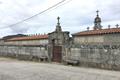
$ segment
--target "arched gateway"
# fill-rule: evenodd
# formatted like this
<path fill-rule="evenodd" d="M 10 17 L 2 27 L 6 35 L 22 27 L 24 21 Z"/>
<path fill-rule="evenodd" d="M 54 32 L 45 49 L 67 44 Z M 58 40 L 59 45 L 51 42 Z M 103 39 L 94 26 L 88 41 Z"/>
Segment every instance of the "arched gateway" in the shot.
<path fill-rule="evenodd" d="M 48 51 L 50 58 L 51 61 L 58 62 L 62 62 L 64 53 L 65 51 L 64 52 L 65 45 L 68 45 L 70 40 L 68 39 L 70 39 L 69 34 L 69 33 L 70 32 L 66 31 L 63 32 L 61 28 L 60 23 L 59 21 L 60 17 L 57 18 L 58 22 L 59 23 L 57 23 L 55 31 L 52 32 L 48 34 L 49 38 L 48 36 L 49 40 L 49 45 L 48 50 L 50 51 Z"/>

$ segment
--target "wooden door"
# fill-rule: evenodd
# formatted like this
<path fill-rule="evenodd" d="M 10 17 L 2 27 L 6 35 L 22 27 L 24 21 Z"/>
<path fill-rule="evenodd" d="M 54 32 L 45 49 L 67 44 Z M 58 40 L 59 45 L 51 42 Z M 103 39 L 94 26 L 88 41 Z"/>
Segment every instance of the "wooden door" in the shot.
<path fill-rule="evenodd" d="M 51 59 L 55 62 L 61 62 L 62 56 L 62 47 L 60 46 L 54 46 L 53 49 L 53 59 Z"/>

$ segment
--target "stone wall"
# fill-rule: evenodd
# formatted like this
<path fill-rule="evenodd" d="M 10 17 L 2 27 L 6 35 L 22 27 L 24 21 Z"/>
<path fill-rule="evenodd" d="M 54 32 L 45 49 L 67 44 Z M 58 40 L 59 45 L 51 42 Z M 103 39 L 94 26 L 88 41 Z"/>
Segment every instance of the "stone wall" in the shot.
<path fill-rule="evenodd" d="M 73 40 L 75 44 L 88 43 L 99 43 L 97 42 L 102 43 L 104 42 L 104 36 L 102 35 L 97 36 L 99 35 L 92 35 L 90 36 L 76 36 L 72 38 L 75 40 Z"/>
<path fill-rule="evenodd" d="M 84 43 L 82 44 L 87 43 L 120 43 L 120 34 L 118 33 L 114 33 L 116 34 L 108 34 L 100 35 L 96 35 L 82 36 L 73 36 L 73 40 L 74 44 L 80 44 Z"/>
<path fill-rule="evenodd" d="M 47 47 L 45 46 L 40 46 L 36 45 L 38 46 L 34 45 L 24 45 L 20 46 L 16 45 L 0 45 L 0 56 L 11 57 L 17 58 L 20 59 L 32 60 L 37 59 L 38 60 L 42 60 L 46 59 L 47 60 L 49 58 L 48 55 Z"/>
<path fill-rule="evenodd" d="M 111 69 L 120 70 L 120 45 L 103 45 L 105 44 L 101 45 L 100 44 L 98 45 L 84 45 L 80 44 L 82 45 L 72 45 L 72 47 L 64 49 L 66 50 L 65 53 L 66 51 L 66 56 L 64 56 L 64 60 L 65 62 L 72 61 L 70 62 L 77 61 L 79 62 L 79 65 L 84 66 L 91 67 L 102 68 Z"/>
<path fill-rule="evenodd" d="M 2 44 L 4 44 L 13 45 L 11 44 L 18 45 L 42 45 L 40 44 L 44 45 L 42 44 L 48 44 L 48 39 L 41 39 L 39 40 L 22 40 L 18 41 L 20 40 L 16 41 L 6 41 Z"/>
<path fill-rule="evenodd" d="M 74 63 L 78 63 L 78 65 L 83 66 L 90 67 L 101 68 L 115 70 L 120 70 L 120 45 L 116 44 L 92 44 L 94 45 L 87 44 L 89 45 L 85 44 L 81 44 L 79 45 L 64 46 L 63 48 L 64 54 L 62 56 L 63 61 L 62 59 L 62 61 L 66 63 L 70 62 Z M 42 60 L 50 61 L 51 57 L 50 59 L 50 54 L 48 54 L 48 46 L 46 45 L 47 46 L 39 45 L 0 45 L 0 56 L 11 57 L 19 59 L 28 60 L 34 60 L 41 61 L 39 60 L 44 61 Z"/>
<path fill-rule="evenodd" d="M 107 43 L 120 43 L 120 34 L 118 33 L 114 34 L 107 34 L 103 35 L 106 36 L 104 38 L 104 42 Z"/>

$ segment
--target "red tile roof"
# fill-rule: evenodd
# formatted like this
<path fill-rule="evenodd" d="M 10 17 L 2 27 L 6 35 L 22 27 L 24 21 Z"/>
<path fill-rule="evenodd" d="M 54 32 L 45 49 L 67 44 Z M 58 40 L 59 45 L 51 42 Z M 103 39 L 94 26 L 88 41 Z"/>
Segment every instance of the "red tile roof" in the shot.
<path fill-rule="evenodd" d="M 83 36 L 96 35 L 109 34 L 120 33 L 120 28 L 112 28 L 108 29 L 95 30 L 84 31 L 73 34 L 71 35 L 76 36 Z"/>
<path fill-rule="evenodd" d="M 35 35 L 31 36 L 19 37 L 12 38 L 7 40 L 8 41 L 17 41 L 30 40 L 35 40 L 44 39 L 48 39 L 48 35 L 44 34 L 45 35 Z"/>

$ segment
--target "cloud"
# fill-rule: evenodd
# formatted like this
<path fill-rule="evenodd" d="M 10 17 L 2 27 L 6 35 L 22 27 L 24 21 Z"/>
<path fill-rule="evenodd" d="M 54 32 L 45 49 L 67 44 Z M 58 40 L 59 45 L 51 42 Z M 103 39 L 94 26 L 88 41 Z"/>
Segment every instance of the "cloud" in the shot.
<path fill-rule="evenodd" d="M 96 17 L 96 12 L 95 12 L 98 8 L 100 11 L 100 13 L 99 14 L 102 20 L 102 25 L 106 27 L 109 24 L 113 25 L 118 23 L 119 25 L 120 21 L 119 19 L 120 17 L 120 10 L 119 5 L 120 1 L 118 0 L 117 0 L 113 2 L 113 0 L 105 0 L 107 1 L 101 0 L 73 0 L 68 3 L 66 3 L 68 0 L 60 6 L 52 9 L 44 13 L 33 18 L 22 23 L 6 29 L 1 29 L 0 31 L 0 35 L 3 36 L 4 31 L 6 35 L 11 34 L 24 33 L 28 34 L 41 33 L 47 33 L 54 30 L 57 22 L 56 18 L 59 16 L 62 18 L 60 20 L 62 28 L 65 31 L 69 31 L 72 33 L 84 30 L 86 30 L 86 27 L 90 26 L 91 30 L 94 24 L 93 22 L 95 17 Z M 57 3 L 63 0 L 1 0 L 2 4 L 0 4 L 0 24 L 0 28 L 6 26 L 13 24 L 29 17 L 40 12 Z"/>

